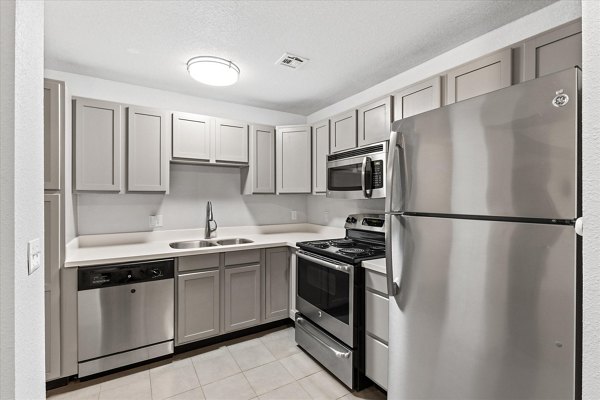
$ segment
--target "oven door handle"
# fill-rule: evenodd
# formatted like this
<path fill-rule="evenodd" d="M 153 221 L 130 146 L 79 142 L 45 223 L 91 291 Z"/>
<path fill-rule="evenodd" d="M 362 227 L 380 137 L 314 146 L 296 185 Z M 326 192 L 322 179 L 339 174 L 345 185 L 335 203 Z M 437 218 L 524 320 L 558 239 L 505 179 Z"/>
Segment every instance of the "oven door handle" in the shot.
<path fill-rule="evenodd" d="M 302 251 L 298 251 L 297 256 L 306 260 L 320 265 L 332 269 L 334 269 L 347 274 L 350 274 L 352 267 L 346 264 L 338 264 L 324 260 L 319 258 L 313 257 Z"/>
<path fill-rule="evenodd" d="M 361 176 L 362 190 L 365 198 L 371 198 L 373 190 L 372 186 L 372 162 L 371 158 L 367 156 L 368 157 L 364 157 L 362 165 Z"/>
<path fill-rule="evenodd" d="M 335 349 L 323 341 L 319 336 L 315 334 L 311 334 L 308 329 L 309 327 L 304 324 L 304 319 L 300 317 L 297 317 L 296 322 L 299 325 L 306 331 L 310 334 L 313 339 L 314 339 L 334 354 L 337 358 L 341 358 L 346 359 L 350 357 L 351 353 L 352 352 L 341 352 Z"/>

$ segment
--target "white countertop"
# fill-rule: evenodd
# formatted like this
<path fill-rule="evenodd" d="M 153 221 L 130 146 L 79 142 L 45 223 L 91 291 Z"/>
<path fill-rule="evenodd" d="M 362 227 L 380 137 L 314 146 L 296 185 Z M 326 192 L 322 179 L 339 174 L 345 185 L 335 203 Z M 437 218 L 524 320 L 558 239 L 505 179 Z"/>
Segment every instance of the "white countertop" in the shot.
<path fill-rule="evenodd" d="M 386 273 L 386 259 L 384 258 L 377 258 L 379 259 L 374 259 L 370 260 L 362 261 L 362 267 L 385 275 Z"/>
<path fill-rule="evenodd" d="M 204 239 L 204 229 L 197 229 L 143 232 L 78 236 L 67 244 L 66 251 L 65 268 L 74 267 L 174 257 L 201 254 L 259 248 L 283 246 L 293 246 L 300 241 L 330 239 L 344 237 L 345 229 L 304 223 L 305 224 L 292 224 L 257 226 L 219 227 L 216 237 L 209 239 L 212 241 L 236 237 L 251 239 L 253 243 L 235 245 L 217 246 L 194 249 L 172 249 L 168 244 L 172 242 Z"/>

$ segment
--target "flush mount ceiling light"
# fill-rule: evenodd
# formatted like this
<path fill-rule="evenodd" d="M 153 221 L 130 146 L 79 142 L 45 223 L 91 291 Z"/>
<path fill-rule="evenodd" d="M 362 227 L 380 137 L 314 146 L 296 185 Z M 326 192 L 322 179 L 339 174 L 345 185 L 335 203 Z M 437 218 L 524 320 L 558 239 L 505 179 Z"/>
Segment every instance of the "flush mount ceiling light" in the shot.
<path fill-rule="evenodd" d="M 190 75 L 195 80 L 208 85 L 217 86 L 228 86 L 236 83 L 239 77 L 240 71 L 239 67 L 231 61 L 222 58 L 210 56 L 199 56 L 190 59 L 187 63 L 187 68 Z"/>

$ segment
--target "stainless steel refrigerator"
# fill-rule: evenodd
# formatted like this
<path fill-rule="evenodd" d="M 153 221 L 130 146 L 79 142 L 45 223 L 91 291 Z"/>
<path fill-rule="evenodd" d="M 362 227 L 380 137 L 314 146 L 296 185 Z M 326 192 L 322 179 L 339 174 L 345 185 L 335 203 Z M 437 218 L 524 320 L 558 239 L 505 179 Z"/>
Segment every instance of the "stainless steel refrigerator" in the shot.
<path fill-rule="evenodd" d="M 388 399 L 572 399 L 578 396 L 581 358 L 579 353 L 581 241 L 575 230 L 576 220 L 581 216 L 580 139 L 579 128 L 580 70 L 573 68 L 402 120 L 393 124 L 389 150 L 386 208 L 388 289 L 390 293 L 389 378 Z"/>

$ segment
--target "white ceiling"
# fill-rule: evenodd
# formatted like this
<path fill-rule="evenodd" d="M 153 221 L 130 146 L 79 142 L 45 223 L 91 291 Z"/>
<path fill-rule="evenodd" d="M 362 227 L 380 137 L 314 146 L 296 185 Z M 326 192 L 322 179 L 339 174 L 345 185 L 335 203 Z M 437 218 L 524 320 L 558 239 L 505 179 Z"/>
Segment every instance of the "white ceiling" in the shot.
<path fill-rule="evenodd" d="M 465 42 L 550 4 L 556 0 L 374 1 L 70 1 L 47 1 L 45 8 L 45 46 L 46 68 L 61 70 L 231 102 L 307 115 L 387 79 Z M 230 59 L 241 68 L 240 82 L 230 87 L 209 87 L 193 81 L 186 72 L 186 61 L 196 55 L 212 55 Z M 297 70 L 275 65 L 275 61 L 286 51 L 309 58 L 311 62 Z"/>

